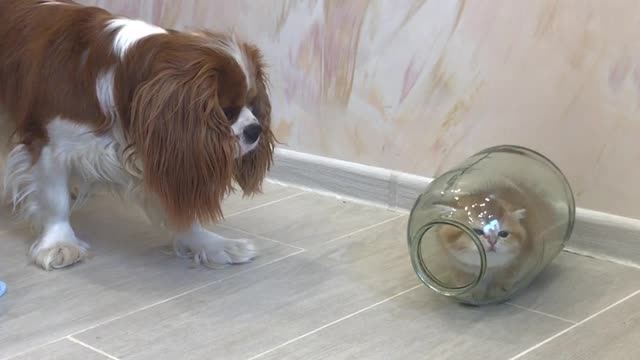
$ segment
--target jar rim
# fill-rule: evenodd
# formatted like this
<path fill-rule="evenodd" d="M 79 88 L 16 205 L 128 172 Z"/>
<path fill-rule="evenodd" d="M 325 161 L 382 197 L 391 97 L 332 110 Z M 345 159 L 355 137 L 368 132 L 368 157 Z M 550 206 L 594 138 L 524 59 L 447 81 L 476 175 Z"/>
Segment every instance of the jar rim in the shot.
<path fill-rule="evenodd" d="M 415 234 L 411 242 L 411 252 L 416 256 L 411 256 L 412 265 L 417 275 L 423 283 L 432 289 L 446 296 L 458 296 L 466 293 L 477 286 L 483 279 L 486 273 L 487 267 L 486 253 L 481 241 L 474 231 L 464 224 L 453 219 L 442 219 L 424 224 Z M 451 287 L 446 285 L 434 275 L 428 268 L 425 263 L 422 255 L 421 246 L 424 235 L 436 225 L 444 225 L 453 226 L 464 232 L 468 236 L 469 236 L 478 250 L 480 258 L 480 270 L 475 278 L 470 283 L 460 287 Z"/>

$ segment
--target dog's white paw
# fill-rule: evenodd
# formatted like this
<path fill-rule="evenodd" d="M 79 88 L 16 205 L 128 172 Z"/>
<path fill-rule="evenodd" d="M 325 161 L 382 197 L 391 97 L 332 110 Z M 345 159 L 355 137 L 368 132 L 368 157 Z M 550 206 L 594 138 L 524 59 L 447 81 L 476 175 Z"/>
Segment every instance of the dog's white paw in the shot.
<path fill-rule="evenodd" d="M 192 258 L 195 263 L 212 268 L 218 268 L 233 264 L 247 263 L 254 259 L 257 255 L 257 250 L 255 246 L 251 241 L 244 239 L 233 240 L 224 238 L 207 231 L 191 233 L 189 237 L 181 237 L 177 239 L 174 244 L 174 250 L 178 256 Z"/>
<path fill-rule="evenodd" d="M 31 257 L 34 262 L 46 270 L 52 270 L 69 266 L 79 262 L 87 257 L 89 245 L 77 238 L 69 226 L 58 226 L 52 228 L 45 232 L 41 238 L 32 245 L 30 252 Z"/>

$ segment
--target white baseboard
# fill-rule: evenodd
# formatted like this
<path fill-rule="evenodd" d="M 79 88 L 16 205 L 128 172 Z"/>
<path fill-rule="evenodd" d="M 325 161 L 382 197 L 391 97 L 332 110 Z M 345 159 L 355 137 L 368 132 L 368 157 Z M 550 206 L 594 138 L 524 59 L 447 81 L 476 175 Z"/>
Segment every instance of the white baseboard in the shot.
<path fill-rule="evenodd" d="M 417 198 L 430 182 L 430 178 L 329 158 L 278 148 L 276 152 L 274 165 L 269 175 L 271 181 L 301 188 L 375 206 L 408 212 Z M 577 208 L 576 213 L 576 224 L 573 235 L 567 244 L 568 251 L 584 255 L 608 260 L 634 266 L 640 266 L 640 220 L 633 219 L 587 209 Z"/>

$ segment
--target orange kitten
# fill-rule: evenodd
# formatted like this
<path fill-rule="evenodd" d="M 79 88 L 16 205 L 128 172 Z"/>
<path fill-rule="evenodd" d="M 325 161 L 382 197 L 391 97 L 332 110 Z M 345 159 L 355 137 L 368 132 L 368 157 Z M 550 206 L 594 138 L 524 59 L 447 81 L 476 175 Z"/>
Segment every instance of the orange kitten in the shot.
<path fill-rule="evenodd" d="M 486 255 L 487 267 L 484 279 L 474 291 L 473 296 L 497 296 L 509 291 L 522 270 L 527 264 L 527 260 L 534 249 L 534 244 L 528 233 L 526 219 L 529 214 L 523 206 L 518 206 L 502 197 L 486 193 L 459 196 L 453 204 L 439 205 L 441 211 L 455 219 L 469 225 L 481 241 Z M 452 280 L 455 284 L 464 285 L 474 280 L 480 269 L 480 254 L 474 242 L 459 228 L 444 225 L 439 228 L 439 241 L 448 259 L 448 263 L 451 269 Z"/>

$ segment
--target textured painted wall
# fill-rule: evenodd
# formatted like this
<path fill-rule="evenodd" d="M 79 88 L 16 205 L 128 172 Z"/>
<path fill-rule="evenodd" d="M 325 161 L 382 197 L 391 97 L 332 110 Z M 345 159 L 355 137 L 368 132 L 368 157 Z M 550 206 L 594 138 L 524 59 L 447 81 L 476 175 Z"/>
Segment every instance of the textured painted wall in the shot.
<path fill-rule="evenodd" d="M 296 150 L 429 176 L 436 174 L 478 150 L 495 144 L 512 143 L 531 147 L 548 155 L 564 170 L 572 183 L 580 206 L 633 217 L 640 218 L 639 164 L 640 106 L 640 2 L 632 0 L 551 0 L 529 1 L 494 0 L 489 2 L 456 0 L 438 1 L 414 0 L 154 0 L 84 0 L 125 15 L 142 18 L 165 27 L 188 28 L 233 29 L 262 48 L 271 67 L 276 132 L 282 142 Z"/>

